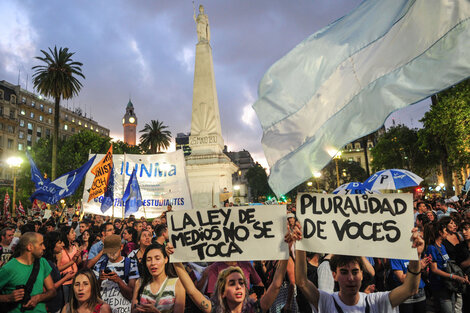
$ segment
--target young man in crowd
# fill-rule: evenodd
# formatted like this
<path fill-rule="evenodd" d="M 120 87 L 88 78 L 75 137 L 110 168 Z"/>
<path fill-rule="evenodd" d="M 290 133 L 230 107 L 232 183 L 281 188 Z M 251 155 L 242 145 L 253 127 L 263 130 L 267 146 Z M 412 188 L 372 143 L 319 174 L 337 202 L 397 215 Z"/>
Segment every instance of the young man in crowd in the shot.
<path fill-rule="evenodd" d="M 120 219 L 115 219 L 114 222 L 114 233 L 117 235 L 121 235 L 122 231 L 123 231 L 122 222 Z"/>
<path fill-rule="evenodd" d="M 155 236 L 151 242 L 158 243 L 161 245 L 165 245 L 169 238 L 168 235 L 168 229 L 166 225 L 164 224 L 160 224 L 155 227 Z"/>
<path fill-rule="evenodd" d="M 106 223 L 102 225 L 101 226 L 101 240 L 93 245 L 90 249 L 88 257 L 87 266 L 89 269 L 93 268 L 95 264 L 99 261 L 103 254 L 103 251 L 104 241 L 106 237 L 114 234 L 114 228 L 112 224 L 110 223 Z"/>
<path fill-rule="evenodd" d="M 363 278 L 364 265 L 361 257 L 334 255 L 330 260 L 330 265 L 334 280 L 339 284 L 339 293 L 330 293 L 319 290 L 312 282 L 307 279 L 306 252 L 300 250 L 296 250 L 295 277 L 296 284 L 306 298 L 310 303 L 314 312 L 398 312 L 398 306 L 404 301 L 418 291 L 421 273 L 420 261 L 410 261 L 408 268 L 408 273 L 402 285 L 388 292 L 379 292 L 368 294 L 359 292 Z M 424 241 L 419 235 L 416 228 L 413 231 L 413 247 L 417 248 L 419 258 L 424 248 Z M 300 239 L 300 231 L 296 236 Z"/>
<path fill-rule="evenodd" d="M 444 199 L 441 199 L 436 202 L 437 213 L 436 211 L 436 214 L 438 219 L 439 219 L 445 216 L 450 216 L 450 213 L 454 212 L 458 212 L 455 209 L 451 208 L 448 207 L 447 204 Z"/>
<path fill-rule="evenodd" d="M 0 232 L 0 267 L 7 263 L 10 259 L 13 252 L 13 247 L 11 247 L 11 244 L 14 236 L 14 232 L 13 228 L 8 227 L 4 227 Z"/>
<path fill-rule="evenodd" d="M 136 233 L 140 234 L 143 228 L 143 226 L 142 221 L 136 220 L 133 225 L 133 228 L 138 232 Z"/>
<path fill-rule="evenodd" d="M 25 312 L 25 310 L 34 310 L 35 313 L 46 313 L 46 307 L 44 302 L 52 298 L 56 295 L 56 290 L 50 274 L 52 269 L 48 262 L 42 256 L 45 249 L 42 235 L 34 232 L 29 232 L 22 235 L 16 248 L 19 250 L 19 256 L 10 260 L 7 264 L 0 269 L 0 290 L 2 290 L 2 296 L 0 294 L 1 312 Z M 27 294 L 28 282 L 35 268 L 37 277 L 30 284 L 31 288 L 31 292 Z"/>
<path fill-rule="evenodd" d="M 131 311 L 131 302 L 136 280 L 139 276 L 136 260 L 121 256 L 121 251 L 123 246 L 119 235 L 111 234 L 104 239 L 104 246 L 103 250 L 104 256 L 95 266 L 93 270 L 101 286 L 101 297 L 105 302 L 109 304 L 113 312 L 120 312 L 125 313 Z"/>

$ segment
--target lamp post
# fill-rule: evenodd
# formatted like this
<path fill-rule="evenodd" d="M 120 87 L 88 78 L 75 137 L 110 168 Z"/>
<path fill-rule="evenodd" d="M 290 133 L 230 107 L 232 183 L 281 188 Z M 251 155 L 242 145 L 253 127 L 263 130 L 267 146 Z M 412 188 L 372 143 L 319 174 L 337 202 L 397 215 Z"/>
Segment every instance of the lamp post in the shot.
<path fill-rule="evenodd" d="M 11 209 L 12 213 L 12 217 L 16 216 L 15 208 L 16 200 L 16 170 L 20 168 L 23 161 L 23 158 L 13 156 L 7 159 L 7 163 L 12 170 L 13 174 L 13 204 Z"/>
<path fill-rule="evenodd" d="M 338 160 L 341 159 L 341 151 L 339 151 L 335 154 L 334 158 L 336 167 L 337 186 L 338 188 L 340 185 L 339 173 L 338 164 Z"/>
<path fill-rule="evenodd" d="M 321 176 L 322 175 L 321 172 L 315 172 L 314 171 L 313 176 L 315 179 L 317 190 L 320 190 L 318 182 L 318 180 Z"/>

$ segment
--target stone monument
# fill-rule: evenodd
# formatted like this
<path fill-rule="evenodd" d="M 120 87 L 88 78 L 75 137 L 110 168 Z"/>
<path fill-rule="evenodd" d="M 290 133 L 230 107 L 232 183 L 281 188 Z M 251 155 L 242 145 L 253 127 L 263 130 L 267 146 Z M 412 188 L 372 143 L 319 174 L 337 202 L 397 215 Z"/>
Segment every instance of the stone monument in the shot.
<path fill-rule="evenodd" d="M 212 53 L 210 43 L 210 29 L 208 16 L 204 12 L 204 8 L 200 4 L 198 17 L 194 12 L 194 19 L 196 23 L 198 41 L 196 47 L 192 110 L 191 133 L 189 139 L 189 145 L 192 153 L 186 157 L 186 167 L 190 185 L 193 204 L 194 208 L 209 208 L 215 205 L 219 207 L 223 205 L 222 198 L 232 191 L 232 174 L 238 170 L 237 166 L 223 153 L 224 143 L 222 136 L 218 102 L 213 66 Z"/>

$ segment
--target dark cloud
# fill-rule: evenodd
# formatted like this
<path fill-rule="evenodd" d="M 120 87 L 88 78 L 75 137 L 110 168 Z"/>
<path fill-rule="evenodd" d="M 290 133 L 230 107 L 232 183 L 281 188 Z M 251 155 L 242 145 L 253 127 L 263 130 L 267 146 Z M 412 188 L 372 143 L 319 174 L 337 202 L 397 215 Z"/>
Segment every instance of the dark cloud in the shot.
<path fill-rule="evenodd" d="M 0 78 L 16 83 L 19 69 L 23 72 L 21 82 L 25 88 L 27 75 L 31 78 L 31 67 L 38 63 L 32 58 L 40 54 L 40 49 L 46 49 L 55 45 L 69 48 L 76 53 L 74 58 L 84 64 L 83 69 L 86 78 L 83 89 L 78 97 L 68 102 L 68 106 L 81 107 L 97 121 L 110 129 L 113 136 L 122 137 L 121 120 L 130 95 L 139 119 L 139 130 L 152 119 L 158 119 L 168 125 L 173 134 L 190 131 L 194 57 L 195 45 L 197 41 L 191 1 L 51 1 L 19 1 L 9 0 L 0 3 L 1 16 L 9 16 L 0 43 Z M 246 1 L 230 1 L 210 0 L 203 3 L 210 20 L 215 74 L 224 139 L 231 149 L 248 149 L 258 158 L 263 155 L 260 142 L 262 131 L 255 116 L 252 124 L 242 122 L 242 117 L 254 116 L 254 112 L 249 107 L 257 96 L 258 83 L 268 67 L 308 36 L 347 13 L 359 4 L 361 0 L 295 1 L 268 0 Z"/>

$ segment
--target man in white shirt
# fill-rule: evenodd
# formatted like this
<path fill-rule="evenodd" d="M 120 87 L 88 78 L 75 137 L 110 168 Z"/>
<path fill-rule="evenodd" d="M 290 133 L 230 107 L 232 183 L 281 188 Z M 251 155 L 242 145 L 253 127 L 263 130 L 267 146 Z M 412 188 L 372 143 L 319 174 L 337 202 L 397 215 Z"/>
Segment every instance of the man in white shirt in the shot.
<path fill-rule="evenodd" d="M 339 292 L 334 293 L 330 293 L 318 290 L 316 286 L 311 282 L 307 278 L 305 251 L 296 250 L 295 277 L 296 284 L 310 303 L 314 312 L 363 313 L 395 312 L 398 313 L 398 305 L 417 292 L 419 286 L 421 270 L 419 261 L 410 261 L 408 271 L 412 275 L 407 275 L 403 284 L 389 292 L 380 292 L 367 294 L 359 292 L 362 283 L 364 266 L 361 257 L 334 255 L 330 260 L 330 264 L 334 280 L 339 284 Z M 415 228 L 413 231 L 413 247 L 417 247 L 419 257 L 424 249 L 424 242 Z"/>

